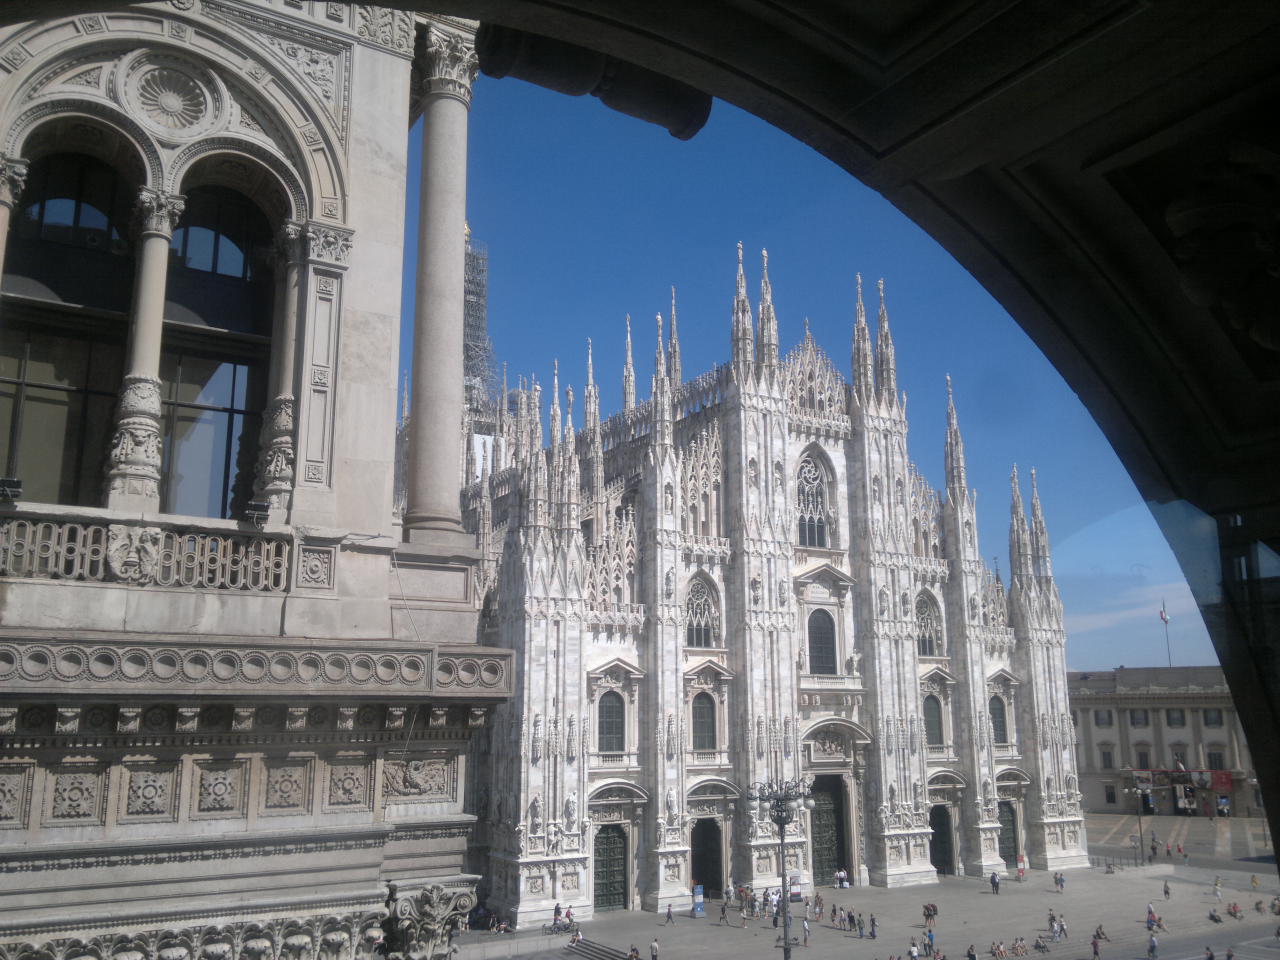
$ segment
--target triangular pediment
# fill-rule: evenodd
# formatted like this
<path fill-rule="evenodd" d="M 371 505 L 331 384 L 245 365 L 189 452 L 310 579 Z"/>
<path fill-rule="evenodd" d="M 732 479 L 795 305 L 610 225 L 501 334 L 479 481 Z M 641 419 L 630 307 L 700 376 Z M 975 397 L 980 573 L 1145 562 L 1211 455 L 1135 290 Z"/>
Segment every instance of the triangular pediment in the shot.
<path fill-rule="evenodd" d="M 685 679 L 692 679 L 708 671 L 712 672 L 718 680 L 729 680 L 733 678 L 733 673 L 713 659 L 707 658 L 694 664 L 684 671 Z"/>
<path fill-rule="evenodd" d="M 928 681 L 949 685 L 953 685 L 957 682 L 957 678 L 947 670 L 941 666 L 935 666 L 919 678 L 921 682 Z"/>
<path fill-rule="evenodd" d="M 588 678 L 597 679 L 610 674 L 619 674 L 623 676 L 628 676 L 633 679 L 639 679 L 644 677 L 644 673 L 641 669 L 622 658 L 615 658 L 605 663 L 587 671 Z"/>
<path fill-rule="evenodd" d="M 847 586 L 852 586 L 856 581 L 849 574 L 830 563 L 824 561 L 810 567 L 793 576 L 794 583 L 805 584 L 827 580 Z"/>
<path fill-rule="evenodd" d="M 1006 669 L 1001 668 L 987 678 L 987 683 L 993 684 L 1005 683 L 1011 685 L 1018 685 L 1021 681 Z"/>

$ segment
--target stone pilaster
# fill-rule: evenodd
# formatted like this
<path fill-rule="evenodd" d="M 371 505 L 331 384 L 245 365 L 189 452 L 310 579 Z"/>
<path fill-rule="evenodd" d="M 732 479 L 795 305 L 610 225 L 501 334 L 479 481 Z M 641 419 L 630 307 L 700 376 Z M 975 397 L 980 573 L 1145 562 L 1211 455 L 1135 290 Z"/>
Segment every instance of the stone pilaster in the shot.
<path fill-rule="evenodd" d="M 423 63 L 423 155 L 419 218 L 407 501 L 403 527 L 425 538 L 462 534 L 458 484 L 461 441 L 458 425 L 464 402 L 463 349 L 467 131 L 471 92 L 478 65 L 472 37 L 433 26 L 428 28 Z"/>
<path fill-rule="evenodd" d="M 114 508 L 150 510 L 158 509 L 161 459 L 161 407 L 159 369 L 170 239 L 185 206 L 185 198 L 143 187 L 136 203 L 138 250 L 128 358 L 116 412 L 116 423 L 107 465 L 107 505 Z"/>

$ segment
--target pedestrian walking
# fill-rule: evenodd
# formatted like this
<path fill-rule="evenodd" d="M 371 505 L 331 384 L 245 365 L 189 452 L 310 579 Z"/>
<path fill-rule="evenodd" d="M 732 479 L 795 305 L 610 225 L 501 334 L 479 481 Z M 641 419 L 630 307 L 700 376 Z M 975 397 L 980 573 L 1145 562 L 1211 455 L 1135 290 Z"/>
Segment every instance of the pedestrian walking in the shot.
<path fill-rule="evenodd" d="M 741 927 L 746 929 L 747 923 L 747 909 L 744 901 L 740 909 Z"/>
<path fill-rule="evenodd" d="M 810 927 L 808 918 L 807 916 L 802 920 L 803 936 L 803 947 L 809 947 Z"/>
<path fill-rule="evenodd" d="M 1066 878 L 1065 873 L 1059 873 L 1059 893 L 1065 893 L 1065 888 Z"/>
<path fill-rule="evenodd" d="M 1171 893 L 1170 887 L 1168 881 L 1166 880 L 1163 885 L 1163 890 L 1164 898 L 1167 902 L 1170 899 Z"/>
<path fill-rule="evenodd" d="M 674 925 L 674 917 L 671 903 L 668 903 L 666 911 L 666 916 L 664 925 Z"/>
<path fill-rule="evenodd" d="M 1100 956 L 1100 943 L 1096 935 L 1091 942 L 1093 960 L 1099 960 Z"/>
<path fill-rule="evenodd" d="M 1222 894 L 1222 882 L 1220 876 L 1216 876 L 1213 885 L 1213 891 L 1216 898 L 1220 903 L 1223 899 Z"/>
<path fill-rule="evenodd" d="M 719 922 L 722 926 L 727 923 L 727 901 L 721 903 L 720 912 L 720 918 Z"/>
<path fill-rule="evenodd" d="M 857 926 L 859 938 L 863 938 L 865 927 L 863 916 L 860 912 L 857 917 Z"/>
<path fill-rule="evenodd" d="M 1189 865 L 1189 854 L 1183 851 L 1182 855 L 1183 859 L 1184 867 Z"/>
<path fill-rule="evenodd" d="M 1147 956 L 1150 960 L 1157 960 L 1158 956 L 1158 942 L 1153 932 L 1149 937 Z"/>
<path fill-rule="evenodd" d="M 1251 878 L 1250 882 L 1253 890 L 1257 891 L 1259 887 L 1259 880 L 1256 874 L 1250 876 Z"/>
<path fill-rule="evenodd" d="M 1215 956 L 1212 950 L 1206 946 L 1204 954 L 1204 960 L 1215 960 Z"/>
<path fill-rule="evenodd" d="M 990 883 L 993 895 L 998 895 L 999 891 L 1000 879 L 997 872 L 993 870 L 990 876 Z"/>
<path fill-rule="evenodd" d="M 1170 843 L 1166 841 L 1166 857 L 1171 859 L 1172 853 L 1172 848 Z"/>
<path fill-rule="evenodd" d="M 649 949 L 650 951 L 651 960 L 658 960 L 659 954 L 659 943 L 656 937 L 651 942 Z"/>
<path fill-rule="evenodd" d="M 877 921 L 874 914 L 871 914 L 869 919 L 870 937 L 872 939 L 877 939 Z"/>

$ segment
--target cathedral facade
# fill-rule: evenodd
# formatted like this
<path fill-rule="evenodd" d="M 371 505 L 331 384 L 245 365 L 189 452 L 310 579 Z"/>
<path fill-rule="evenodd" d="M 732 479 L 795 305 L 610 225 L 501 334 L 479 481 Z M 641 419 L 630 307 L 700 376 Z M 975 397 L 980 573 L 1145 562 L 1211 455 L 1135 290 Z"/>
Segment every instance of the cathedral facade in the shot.
<path fill-rule="evenodd" d="M 945 490 L 932 490 L 908 457 L 906 416 L 882 286 L 874 346 L 859 285 L 849 384 L 810 335 L 782 357 L 766 262 L 754 318 L 739 249 L 730 361 L 688 381 L 683 376 L 674 301 L 666 340 L 660 315 L 651 399 L 638 403 L 629 330 L 622 412 L 603 419 L 589 345 L 581 427 L 574 424 L 573 392 L 551 385 L 549 443 L 543 439 L 541 386 L 532 381 L 507 392 L 488 437 L 471 437 L 463 511 L 482 553 L 483 642 L 513 651 L 517 693 L 472 745 L 472 811 L 480 818 L 470 868 L 485 875 L 490 903 L 522 920 L 544 919 L 558 902 L 583 917 L 608 908 L 687 908 L 695 885 L 714 897 L 730 883 L 777 888 L 782 870 L 804 887 L 828 885 L 842 868 L 854 883 L 893 886 L 934 882 L 939 874 L 987 875 L 1019 867 L 1053 870 L 1087 865 L 1065 673 L 1063 615 L 1033 473 L 1029 517 L 1014 472 L 1010 535 L 1011 575 L 1008 586 L 982 562 L 961 434 L 948 388 Z M 814 806 L 787 828 L 785 838 L 748 796 L 757 781 L 808 777 Z"/>

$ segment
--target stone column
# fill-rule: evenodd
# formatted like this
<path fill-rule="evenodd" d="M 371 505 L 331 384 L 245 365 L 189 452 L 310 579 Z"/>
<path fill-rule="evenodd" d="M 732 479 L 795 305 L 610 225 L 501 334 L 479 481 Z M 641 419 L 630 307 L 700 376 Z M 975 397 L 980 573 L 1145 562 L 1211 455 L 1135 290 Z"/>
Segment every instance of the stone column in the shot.
<path fill-rule="evenodd" d="M 170 239 L 186 203 L 184 197 L 143 187 L 139 195 L 135 211 L 138 218 L 136 265 L 130 333 L 125 372 L 118 402 L 115 428 L 107 468 L 107 506 L 120 510 L 159 510 L 159 486 L 161 459 L 161 407 L 159 370 Z"/>
<path fill-rule="evenodd" d="M 24 187 L 27 174 L 27 160 L 0 155 L 0 273 L 2 275 L 12 211 L 17 202 Z"/>
<path fill-rule="evenodd" d="M 300 291 L 305 255 L 305 224 L 288 220 L 278 233 L 275 249 L 275 282 L 269 389 L 260 435 L 260 450 L 255 479 L 254 498 L 269 501 L 272 520 L 283 521 L 290 506 L 295 474 L 294 428 L 295 424 L 295 359 Z"/>
<path fill-rule="evenodd" d="M 469 105 L 478 63 L 471 38 L 432 26 L 428 28 L 424 69 L 422 173 L 420 191 L 415 317 L 405 531 L 421 531 L 420 535 L 462 533 L 459 498 L 460 426 L 464 400 L 463 351 L 466 173 Z"/>

